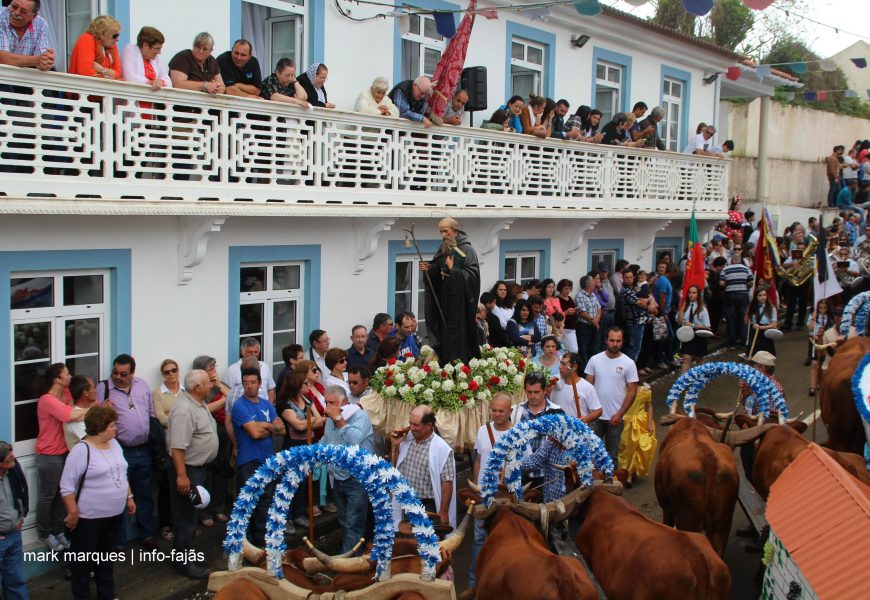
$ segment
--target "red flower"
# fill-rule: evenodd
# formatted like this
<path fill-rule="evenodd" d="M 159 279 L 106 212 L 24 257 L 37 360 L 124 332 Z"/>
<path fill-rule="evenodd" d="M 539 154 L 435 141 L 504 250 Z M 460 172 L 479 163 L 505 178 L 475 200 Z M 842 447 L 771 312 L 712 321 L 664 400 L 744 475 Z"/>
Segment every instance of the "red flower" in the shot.
<path fill-rule="evenodd" d="M 526 366 L 524 361 L 521 359 L 518 364 L 518 368 L 522 369 Z"/>
<path fill-rule="evenodd" d="M 387 378 L 392 377 L 393 374 L 391 370 L 389 369 L 387 369 L 385 373 Z"/>
<path fill-rule="evenodd" d="M 396 363 L 398 359 L 394 358 L 389 358 L 387 362 L 388 365 L 392 365 Z"/>
<path fill-rule="evenodd" d="M 385 382 L 385 386 L 391 386 L 393 385 L 393 381 L 390 379 L 386 379 Z"/>
<path fill-rule="evenodd" d="M 489 383 L 487 383 L 486 386 L 487 389 L 491 389 L 491 384 Z"/>
<path fill-rule="evenodd" d="M 473 380 L 471 380 L 468 385 L 469 389 L 473 392 L 478 390 L 479 386 L 477 382 Z"/>
<path fill-rule="evenodd" d="M 464 365 L 461 367 L 461 371 L 467 375 L 471 373 L 471 369 L 466 365 Z"/>
<path fill-rule="evenodd" d="M 431 367 L 430 369 L 429 365 L 424 365 L 422 368 L 423 371 L 428 374 L 429 373 L 431 372 Z"/>
<path fill-rule="evenodd" d="M 441 377 L 442 379 L 446 379 L 448 376 L 447 372 L 446 371 L 442 371 L 441 373 Z"/>
<path fill-rule="evenodd" d="M 408 357 L 413 357 L 413 353 L 411 351 L 407 350 L 406 351 L 403 356 L 407 358 Z"/>
<path fill-rule="evenodd" d="M 464 404 L 467 403 L 467 397 L 465 394 L 461 394 L 459 397 L 460 401 Z"/>
<path fill-rule="evenodd" d="M 498 385 L 500 382 L 500 378 L 497 376 L 492 376 L 490 379 L 490 383 L 493 385 Z"/>
<path fill-rule="evenodd" d="M 511 361 L 506 359 L 505 364 L 509 366 L 511 365 Z"/>

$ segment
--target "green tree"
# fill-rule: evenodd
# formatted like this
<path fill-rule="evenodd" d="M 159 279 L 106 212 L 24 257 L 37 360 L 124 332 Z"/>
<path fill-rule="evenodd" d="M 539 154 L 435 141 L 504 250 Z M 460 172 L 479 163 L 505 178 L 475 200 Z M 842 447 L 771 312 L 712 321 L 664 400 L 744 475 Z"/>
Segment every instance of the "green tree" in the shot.
<path fill-rule="evenodd" d="M 744 41 L 755 23 L 755 17 L 752 11 L 740 0 L 717 0 L 708 17 L 709 26 L 713 43 L 733 51 Z"/>
<path fill-rule="evenodd" d="M 656 12 L 652 20 L 655 23 L 688 35 L 694 35 L 695 21 L 695 16 L 685 11 L 682 0 L 659 0 L 656 8 Z"/>

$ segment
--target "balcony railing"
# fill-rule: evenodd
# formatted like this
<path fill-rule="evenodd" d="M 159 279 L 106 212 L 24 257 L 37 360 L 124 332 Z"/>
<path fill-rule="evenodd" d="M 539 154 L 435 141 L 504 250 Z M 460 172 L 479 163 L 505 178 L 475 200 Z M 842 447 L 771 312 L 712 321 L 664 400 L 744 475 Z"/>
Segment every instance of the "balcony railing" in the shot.
<path fill-rule="evenodd" d="M 560 141 L 461 127 L 424 128 L 404 120 L 317 109 L 310 112 L 283 104 L 176 90 L 151 91 L 146 86 L 0 66 L 0 192 L 9 198 L 45 197 L 63 199 L 99 198 L 126 201 L 233 202 L 414 207 L 520 208 L 633 212 L 689 212 L 695 203 L 700 214 L 724 211 L 731 161 L 663 152 Z"/>

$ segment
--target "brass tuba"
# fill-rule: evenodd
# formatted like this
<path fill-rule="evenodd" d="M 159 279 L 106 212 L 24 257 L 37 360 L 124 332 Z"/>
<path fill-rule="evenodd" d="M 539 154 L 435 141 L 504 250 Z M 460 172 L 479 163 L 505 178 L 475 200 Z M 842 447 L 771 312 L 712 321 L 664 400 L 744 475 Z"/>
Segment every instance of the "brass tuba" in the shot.
<path fill-rule="evenodd" d="M 814 274 L 814 267 L 815 259 L 814 255 L 818 245 L 818 239 L 814 236 L 808 234 L 809 242 L 805 247 L 802 257 L 797 263 L 797 267 L 791 268 L 786 268 L 780 265 L 777 269 L 777 274 L 790 285 L 795 287 L 799 287 L 804 284 L 812 278 Z"/>

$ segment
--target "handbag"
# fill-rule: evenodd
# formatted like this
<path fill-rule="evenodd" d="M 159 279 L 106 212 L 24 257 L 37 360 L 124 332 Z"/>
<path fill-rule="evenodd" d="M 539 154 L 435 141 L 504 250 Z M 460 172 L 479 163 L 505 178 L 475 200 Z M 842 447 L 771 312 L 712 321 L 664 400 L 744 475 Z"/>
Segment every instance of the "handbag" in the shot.
<path fill-rule="evenodd" d="M 667 317 L 663 316 L 659 316 L 652 319 L 653 337 L 654 341 L 660 341 L 668 339 L 669 335 Z"/>

